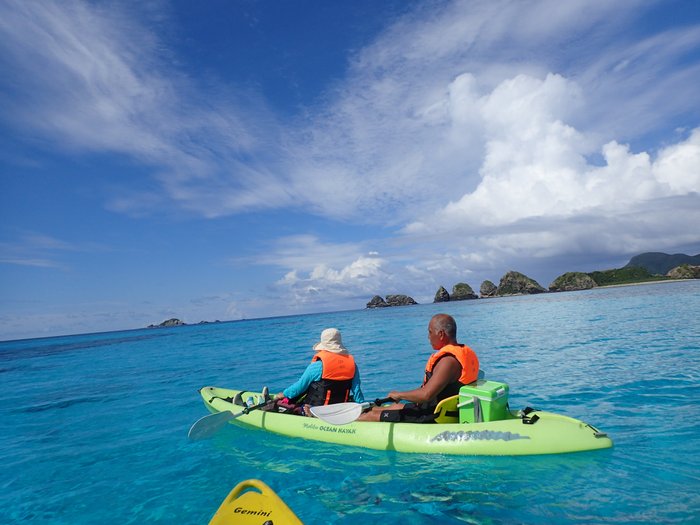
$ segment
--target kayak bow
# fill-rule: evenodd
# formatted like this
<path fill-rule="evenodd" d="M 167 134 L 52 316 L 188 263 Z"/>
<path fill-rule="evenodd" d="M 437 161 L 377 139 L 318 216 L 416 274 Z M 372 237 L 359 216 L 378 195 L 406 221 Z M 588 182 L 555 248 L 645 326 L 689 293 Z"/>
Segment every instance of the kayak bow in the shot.
<path fill-rule="evenodd" d="M 263 523 L 294 525 L 303 525 L 296 515 L 272 489 L 260 480 L 254 479 L 249 479 L 238 484 L 229 494 L 214 515 L 209 525 L 259 525 Z"/>

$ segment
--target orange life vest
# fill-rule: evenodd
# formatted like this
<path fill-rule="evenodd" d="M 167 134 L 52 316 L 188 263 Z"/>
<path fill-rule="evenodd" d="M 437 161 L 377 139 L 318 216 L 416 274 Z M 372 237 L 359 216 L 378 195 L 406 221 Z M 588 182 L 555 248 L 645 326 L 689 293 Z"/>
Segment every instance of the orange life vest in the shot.
<path fill-rule="evenodd" d="M 477 355 L 472 349 L 465 345 L 454 345 L 448 344 L 443 347 L 432 355 L 428 361 L 425 370 L 425 376 L 423 384 L 424 386 L 432 375 L 434 367 L 439 360 L 444 357 L 450 355 L 456 358 L 460 364 L 462 369 L 460 377 L 454 382 L 447 385 L 437 396 L 437 402 L 458 393 L 460 387 L 478 380 L 479 364 Z"/>
<path fill-rule="evenodd" d="M 303 401 L 313 406 L 344 402 L 348 401 L 356 368 L 353 356 L 348 354 L 339 354 L 322 350 L 313 355 L 312 362 L 320 360 L 322 364 L 322 380 L 312 382 Z"/>

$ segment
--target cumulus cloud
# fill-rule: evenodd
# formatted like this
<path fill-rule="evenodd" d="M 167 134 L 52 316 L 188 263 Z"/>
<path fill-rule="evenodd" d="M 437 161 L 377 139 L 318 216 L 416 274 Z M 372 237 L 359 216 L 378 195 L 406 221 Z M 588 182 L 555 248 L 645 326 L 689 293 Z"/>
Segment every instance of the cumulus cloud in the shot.
<path fill-rule="evenodd" d="M 545 119 L 541 128 L 531 134 L 523 132 L 518 142 L 509 141 L 507 151 L 497 137 L 487 147 L 488 153 L 481 171 L 482 181 L 474 191 L 449 204 L 437 213 L 413 223 L 406 228 L 407 233 L 430 231 L 475 231 L 479 228 L 512 225 L 528 218 L 555 218 L 560 222 L 574 217 L 599 216 L 611 219 L 649 213 L 648 204 L 659 205 L 660 199 L 687 195 L 691 202 L 698 198 L 700 185 L 700 129 L 695 129 L 686 140 L 661 150 L 655 160 L 646 152 L 634 153 L 626 146 L 613 141 L 602 147 L 603 166 L 592 165 L 586 161 L 585 150 L 579 146 L 583 141 L 574 130 L 558 121 Z M 550 230 L 550 222 L 545 221 L 540 225 L 544 233 Z M 671 216 L 659 215 L 657 220 L 673 220 Z M 622 233 L 620 224 L 612 229 L 613 233 Z M 511 108 L 508 104 L 501 106 L 508 114 Z M 646 241 L 656 242 L 660 239 L 646 237 Z"/>
<path fill-rule="evenodd" d="M 273 286 L 273 292 L 283 294 L 297 307 L 307 306 L 311 302 L 321 307 L 338 299 L 362 296 L 372 292 L 388 277 L 385 270 L 387 261 L 376 252 L 366 252 L 362 244 L 324 242 L 314 235 L 296 235 L 278 239 L 265 256 L 256 256 L 256 263 L 276 266 L 287 271 Z"/>
<path fill-rule="evenodd" d="M 290 299 L 290 306 L 303 309 L 312 306 L 319 310 L 342 304 L 344 299 L 350 299 L 361 298 L 375 294 L 378 289 L 383 286 L 386 277 L 382 268 L 384 261 L 378 258 L 362 257 L 339 269 L 332 268 L 325 264 L 316 265 L 309 273 L 304 273 L 297 270 L 290 271 L 274 286 Z M 356 303 L 350 307 L 357 307 Z"/>
<path fill-rule="evenodd" d="M 278 283 L 288 286 L 303 286 L 309 289 L 320 291 L 330 288 L 345 289 L 353 293 L 361 289 L 366 291 L 367 285 L 376 286 L 378 282 L 376 278 L 380 275 L 384 261 L 380 258 L 362 256 L 341 268 L 335 269 L 324 263 L 316 264 L 305 276 L 298 270 L 293 270 L 287 273 Z"/>

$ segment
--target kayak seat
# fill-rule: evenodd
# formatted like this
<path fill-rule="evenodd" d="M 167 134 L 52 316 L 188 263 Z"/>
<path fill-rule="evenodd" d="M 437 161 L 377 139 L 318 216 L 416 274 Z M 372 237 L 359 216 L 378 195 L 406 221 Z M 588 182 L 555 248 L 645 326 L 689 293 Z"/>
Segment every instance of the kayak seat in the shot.
<path fill-rule="evenodd" d="M 459 423 L 459 411 L 458 406 L 459 396 L 458 394 L 444 399 L 439 402 L 434 411 L 436 415 L 434 421 L 439 424 L 454 423 Z"/>

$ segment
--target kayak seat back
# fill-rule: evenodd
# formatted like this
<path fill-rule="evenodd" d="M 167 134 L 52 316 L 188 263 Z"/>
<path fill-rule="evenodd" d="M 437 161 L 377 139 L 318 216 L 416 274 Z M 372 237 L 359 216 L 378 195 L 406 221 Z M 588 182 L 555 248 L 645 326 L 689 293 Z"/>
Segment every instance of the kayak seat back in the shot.
<path fill-rule="evenodd" d="M 435 423 L 439 423 L 443 424 L 448 423 L 459 423 L 459 412 L 458 405 L 460 394 L 455 395 L 441 400 L 436 407 L 434 411 L 436 415 L 435 420 L 434 418 Z"/>

